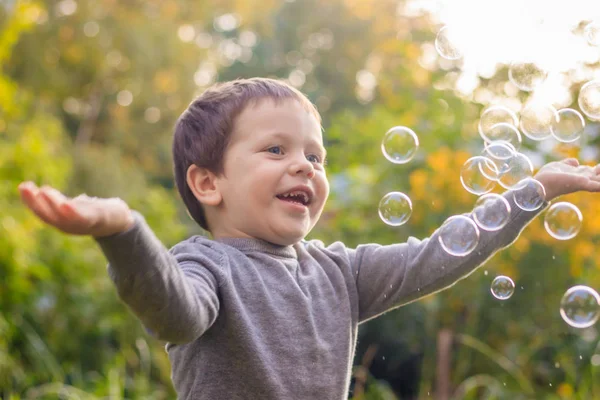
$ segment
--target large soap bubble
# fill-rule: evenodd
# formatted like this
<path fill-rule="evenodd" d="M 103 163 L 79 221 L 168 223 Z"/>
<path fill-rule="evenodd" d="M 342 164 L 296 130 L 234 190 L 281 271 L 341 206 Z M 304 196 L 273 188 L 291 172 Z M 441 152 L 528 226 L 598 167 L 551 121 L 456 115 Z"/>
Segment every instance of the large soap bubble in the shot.
<path fill-rule="evenodd" d="M 509 80 L 522 91 L 531 91 L 546 80 L 547 72 L 535 63 L 529 62 L 514 62 L 509 67 Z"/>
<path fill-rule="evenodd" d="M 516 152 L 515 148 L 510 143 L 502 141 L 496 141 L 494 142 L 486 143 L 481 155 L 486 158 L 492 161 L 496 167 L 497 174 L 493 175 L 487 175 L 488 170 L 483 170 L 484 174 L 490 179 L 498 181 L 499 177 L 510 169 L 509 161 L 515 156 Z"/>
<path fill-rule="evenodd" d="M 567 290 L 562 299 L 560 305 L 560 315 L 566 323 L 576 328 L 586 328 L 594 325 L 600 316 L 600 295 L 593 289 L 587 286 L 579 285 Z"/>
<path fill-rule="evenodd" d="M 519 131 L 514 125 L 507 123 L 498 123 L 490 128 L 486 133 L 481 135 L 484 140 L 489 143 L 493 142 L 500 141 L 511 144 L 513 148 L 517 150 L 520 148 L 522 140 L 521 135 Z"/>
<path fill-rule="evenodd" d="M 381 147 L 384 156 L 390 161 L 397 164 L 404 164 L 408 162 L 413 158 L 417 151 L 419 146 L 419 141 L 417 135 L 409 128 L 401 126 L 396 126 L 387 131 L 382 142 Z"/>
<path fill-rule="evenodd" d="M 434 45 L 437 51 L 440 56 L 446 59 L 452 60 L 456 60 L 462 57 L 462 53 L 458 46 L 458 39 L 456 31 L 452 29 L 447 26 L 443 26 L 439 31 L 436 37 Z"/>
<path fill-rule="evenodd" d="M 514 112 L 506 107 L 498 105 L 487 107 L 481 114 L 478 125 L 479 134 L 485 139 L 492 127 L 498 124 L 503 123 L 509 124 L 518 127 L 518 118 Z"/>
<path fill-rule="evenodd" d="M 479 241 L 479 230 L 473 220 L 465 216 L 459 215 L 448 218 L 440 228 L 438 239 L 443 250 L 449 254 L 455 256 L 465 256 L 471 253 L 476 247 Z"/>
<path fill-rule="evenodd" d="M 498 176 L 498 171 L 494 163 L 485 157 L 481 156 L 475 156 L 468 159 L 463 165 L 460 172 L 460 180 L 463 187 L 469 192 L 477 195 L 481 195 L 490 192 L 495 187 Z"/>
<path fill-rule="evenodd" d="M 533 165 L 529 159 L 525 154 L 516 152 L 507 162 L 507 167 L 504 173 L 501 174 L 498 182 L 504 189 L 515 190 L 521 188 L 525 185 L 525 179 L 533 177 Z"/>
<path fill-rule="evenodd" d="M 541 141 L 551 136 L 552 132 L 552 126 L 559 119 L 557 110 L 553 106 L 539 102 L 533 102 L 526 105 L 520 113 L 520 126 L 522 133 L 532 140 Z"/>
<path fill-rule="evenodd" d="M 410 199 L 406 194 L 399 192 L 390 192 L 383 197 L 379 203 L 378 212 L 382 221 L 391 226 L 398 226 L 407 222 L 412 214 L 412 203 Z"/>
<path fill-rule="evenodd" d="M 584 31 L 584 35 L 589 44 L 593 46 L 600 46 L 600 21 L 592 21 L 585 26 Z"/>
<path fill-rule="evenodd" d="M 578 97 L 578 103 L 581 110 L 588 117 L 593 120 L 600 120 L 600 80 L 595 80 L 585 83 L 581 88 Z"/>
<path fill-rule="evenodd" d="M 558 141 L 566 143 L 574 142 L 581 137 L 585 127 L 585 120 L 579 112 L 573 109 L 565 108 L 558 111 L 558 117 L 552 126 L 552 134 Z"/>
<path fill-rule="evenodd" d="M 544 223 L 546 231 L 554 238 L 560 240 L 569 240 L 576 236 L 581 228 L 583 219 L 580 209 L 571 203 L 565 202 L 557 202 L 559 203 L 552 204 L 546 213 Z"/>
<path fill-rule="evenodd" d="M 506 199 L 501 195 L 493 193 L 489 193 L 482 196 L 477 200 L 473 213 L 473 219 L 480 228 L 487 231 L 497 231 L 504 227 L 508 222 L 510 218 L 511 207 Z"/>
<path fill-rule="evenodd" d="M 526 178 L 522 184 L 522 187 L 514 191 L 513 193 L 515 204 L 521 209 L 525 211 L 534 211 L 540 208 L 544 203 L 546 195 L 545 189 L 541 182 L 533 178 Z"/>

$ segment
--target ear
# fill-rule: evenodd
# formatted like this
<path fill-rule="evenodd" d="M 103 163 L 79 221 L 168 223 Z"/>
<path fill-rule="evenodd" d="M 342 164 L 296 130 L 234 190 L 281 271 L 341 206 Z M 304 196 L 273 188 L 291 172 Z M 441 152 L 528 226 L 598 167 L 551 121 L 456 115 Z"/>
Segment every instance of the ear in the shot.
<path fill-rule="evenodd" d="M 222 196 L 216 184 L 217 176 L 212 172 L 205 168 L 201 168 L 193 164 L 187 169 L 186 179 L 188 186 L 194 195 L 203 205 L 212 206 L 218 206 L 222 201 Z"/>

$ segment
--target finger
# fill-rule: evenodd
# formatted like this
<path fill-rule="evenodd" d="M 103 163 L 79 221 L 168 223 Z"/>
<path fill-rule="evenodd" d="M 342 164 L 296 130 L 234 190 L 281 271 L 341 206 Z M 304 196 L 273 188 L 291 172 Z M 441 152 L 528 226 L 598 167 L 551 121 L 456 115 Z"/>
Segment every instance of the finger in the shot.
<path fill-rule="evenodd" d="M 23 181 L 25 182 L 21 182 L 18 186 L 18 189 L 20 193 L 27 192 L 31 192 L 38 189 L 34 182 L 28 181 Z"/>
<path fill-rule="evenodd" d="M 575 158 L 567 158 L 562 161 L 562 162 L 568 165 L 575 167 L 579 166 L 579 161 Z"/>
<path fill-rule="evenodd" d="M 600 192 L 600 182 L 598 181 L 590 181 L 586 186 L 585 190 L 592 192 Z"/>
<path fill-rule="evenodd" d="M 43 186 L 40 190 L 40 194 L 46 201 L 49 207 L 55 215 L 57 219 L 59 219 L 64 216 L 61 210 L 61 205 L 69 199 L 59 191 L 51 187 L 47 186 Z"/>
<path fill-rule="evenodd" d="M 54 226 L 57 222 L 56 215 L 52 208 L 48 203 L 46 199 L 42 196 L 38 190 L 34 193 L 23 193 L 23 199 L 27 206 L 43 221 Z"/>

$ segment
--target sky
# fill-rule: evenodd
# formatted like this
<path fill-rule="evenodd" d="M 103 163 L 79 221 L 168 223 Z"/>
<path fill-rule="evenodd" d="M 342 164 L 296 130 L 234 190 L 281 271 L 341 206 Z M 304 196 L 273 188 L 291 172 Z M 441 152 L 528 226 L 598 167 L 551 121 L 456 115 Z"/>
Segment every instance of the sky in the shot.
<path fill-rule="evenodd" d="M 461 91 L 465 93 L 475 90 L 478 77 L 488 78 L 494 75 L 498 67 L 515 63 L 534 62 L 549 74 L 544 87 L 539 89 L 540 95 L 559 97 L 563 96 L 558 87 L 600 78 L 600 71 L 588 67 L 600 59 L 600 46 L 591 46 L 584 33 L 584 27 L 594 21 L 599 24 L 598 30 L 600 39 L 600 0 L 571 0 L 567 1 L 541 0 L 408 0 L 400 12 L 405 15 L 417 15 L 428 11 L 440 29 L 444 26 L 453 33 L 454 43 L 463 56 L 459 63 L 462 74 Z"/>

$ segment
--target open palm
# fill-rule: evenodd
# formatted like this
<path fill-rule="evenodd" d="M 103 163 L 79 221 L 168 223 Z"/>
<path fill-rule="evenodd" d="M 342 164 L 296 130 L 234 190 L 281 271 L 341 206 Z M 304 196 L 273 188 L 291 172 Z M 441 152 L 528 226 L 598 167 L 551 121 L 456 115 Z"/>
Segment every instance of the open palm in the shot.
<path fill-rule="evenodd" d="M 538 172 L 535 177 L 544 187 L 546 191 L 546 199 L 550 200 L 558 196 L 579 191 L 600 192 L 600 164 L 593 167 L 580 165 L 577 159 L 569 158 L 561 161 L 553 162 L 544 165 Z"/>
<path fill-rule="evenodd" d="M 84 194 L 73 198 L 67 197 L 56 189 L 49 186 L 43 186 L 39 188 L 32 182 L 24 182 L 19 185 L 19 189 L 22 201 L 43 221 L 65 233 L 77 235 L 90 235 L 96 237 L 109 236 L 126 230 L 134 224 L 133 217 L 127 204 L 119 198 L 100 198 L 90 197 Z"/>

